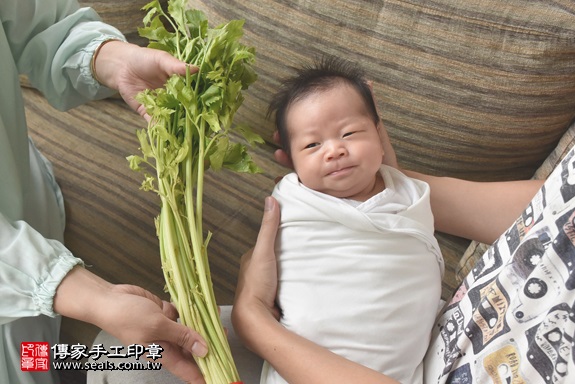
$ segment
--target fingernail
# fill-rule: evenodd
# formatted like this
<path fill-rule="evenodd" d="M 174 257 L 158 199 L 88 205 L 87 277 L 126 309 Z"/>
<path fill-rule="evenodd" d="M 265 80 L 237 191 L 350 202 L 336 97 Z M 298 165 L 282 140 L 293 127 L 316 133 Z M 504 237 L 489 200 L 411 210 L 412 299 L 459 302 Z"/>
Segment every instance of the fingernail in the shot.
<path fill-rule="evenodd" d="M 197 341 L 192 345 L 192 351 L 193 355 L 200 357 L 205 357 L 208 351 L 207 347 L 203 344 Z"/>
<path fill-rule="evenodd" d="M 265 211 L 269 211 L 271 210 L 273 206 L 273 202 L 271 197 L 269 196 L 265 198 L 265 204 L 264 209 Z"/>

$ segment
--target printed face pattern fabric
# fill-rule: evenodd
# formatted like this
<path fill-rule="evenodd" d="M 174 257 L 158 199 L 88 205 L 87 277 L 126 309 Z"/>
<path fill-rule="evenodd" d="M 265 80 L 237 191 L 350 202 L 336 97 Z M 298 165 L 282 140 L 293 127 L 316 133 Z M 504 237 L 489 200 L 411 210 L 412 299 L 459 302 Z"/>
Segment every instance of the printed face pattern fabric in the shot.
<path fill-rule="evenodd" d="M 487 252 L 463 282 L 438 321 L 426 360 L 426 382 L 431 383 L 570 383 L 575 382 L 575 153 L 572 149 L 552 174 L 538 194 L 516 222 Z"/>

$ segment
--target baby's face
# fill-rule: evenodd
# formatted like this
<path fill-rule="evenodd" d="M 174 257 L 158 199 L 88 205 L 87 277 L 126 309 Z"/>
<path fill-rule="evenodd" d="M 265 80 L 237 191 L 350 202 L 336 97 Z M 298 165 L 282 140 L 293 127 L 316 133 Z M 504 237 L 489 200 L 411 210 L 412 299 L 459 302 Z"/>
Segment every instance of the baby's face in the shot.
<path fill-rule="evenodd" d="M 338 197 L 363 201 L 380 191 L 373 191 L 376 186 L 376 175 L 382 163 L 383 151 L 378 130 L 360 95 L 351 85 L 340 84 L 327 90 L 315 92 L 292 104 L 287 111 L 286 120 L 289 133 L 292 162 L 301 182 L 309 188 Z"/>

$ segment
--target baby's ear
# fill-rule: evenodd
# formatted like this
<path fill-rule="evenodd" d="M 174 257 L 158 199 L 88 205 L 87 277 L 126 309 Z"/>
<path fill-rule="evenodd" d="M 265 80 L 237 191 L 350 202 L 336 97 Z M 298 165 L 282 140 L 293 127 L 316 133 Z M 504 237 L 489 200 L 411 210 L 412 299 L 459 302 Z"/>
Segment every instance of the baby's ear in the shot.
<path fill-rule="evenodd" d="M 286 167 L 289 168 L 294 169 L 293 164 L 289 155 L 282 149 L 277 149 L 274 154 L 274 156 L 277 162 Z"/>
<path fill-rule="evenodd" d="M 282 148 L 275 150 L 274 157 L 278 163 L 288 168 L 292 169 L 294 168 L 291 159 L 290 155 Z M 279 132 L 276 130 L 273 135 L 273 139 L 275 143 L 279 145 L 281 148 L 281 141 Z"/>

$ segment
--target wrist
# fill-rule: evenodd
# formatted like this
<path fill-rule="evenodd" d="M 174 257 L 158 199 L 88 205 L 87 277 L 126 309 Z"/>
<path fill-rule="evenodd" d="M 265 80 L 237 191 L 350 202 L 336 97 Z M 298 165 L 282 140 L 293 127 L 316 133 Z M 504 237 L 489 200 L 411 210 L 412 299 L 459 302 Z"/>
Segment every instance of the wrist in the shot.
<path fill-rule="evenodd" d="M 100 84 L 112 89 L 118 89 L 118 74 L 120 70 L 125 64 L 122 59 L 122 55 L 132 44 L 113 38 L 105 40 L 97 47 L 92 56 L 90 67 L 93 78 Z"/>
<path fill-rule="evenodd" d="M 274 316 L 262 303 L 255 302 L 243 303 L 237 300 L 233 305 L 231 317 L 232 323 L 235 331 L 246 347 L 260 356 L 265 356 L 266 342 L 274 339 L 273 334 L 277 330 L 276 327 L 282 327 L 278 320 Z"/>
<path fill-rule="evenodd" d="M 53 307 L 55 312 L 63 316 L 94 324 L 96 323 L 96 310 L 101 307 L 99 301 L 103 297 L 110 291 L 113 285 L 85 269 L 79 266 L 72 269 L 66 276 L 59 285 L 55 293 Z"/>

